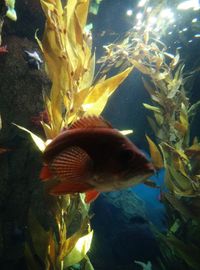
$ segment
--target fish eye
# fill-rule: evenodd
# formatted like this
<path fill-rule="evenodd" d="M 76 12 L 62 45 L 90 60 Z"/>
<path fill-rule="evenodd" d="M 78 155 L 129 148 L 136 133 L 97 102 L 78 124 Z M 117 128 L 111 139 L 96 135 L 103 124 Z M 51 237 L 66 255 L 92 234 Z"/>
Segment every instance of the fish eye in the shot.
<path fill-rule="evenodd" d="M 120 154 L 120 156 L 121 160 L 126 161 L 128 161 L 132 159 L 134 154 L 133 153 L 131 150 L 125 149 L 127 150 L 123 150 Z"/>

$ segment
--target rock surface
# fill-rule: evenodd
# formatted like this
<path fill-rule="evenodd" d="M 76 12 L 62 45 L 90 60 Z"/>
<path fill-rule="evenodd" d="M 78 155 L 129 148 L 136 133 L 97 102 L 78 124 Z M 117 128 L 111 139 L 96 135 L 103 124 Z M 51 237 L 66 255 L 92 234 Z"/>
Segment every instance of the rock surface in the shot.
<path fill-rule="evenodd" d="M 92 210 L 94 214 L 92 221 L 92 225 L 95 234 L 90 254 L 91 259 L 94 266 L 95 270 L 120 269 L 139 269 L 134 264 L 134 260 L 142 261 L 153 260 L 157 257 L 159 253 L 157 245 L 152 232 L 151 232 L 149 224 L 146 218 L 144 202 L 140 199 L 130 190 L 121 191 L 110 193 L 106 193 L 100 196 L 98 200 L 94 204 Z"/>

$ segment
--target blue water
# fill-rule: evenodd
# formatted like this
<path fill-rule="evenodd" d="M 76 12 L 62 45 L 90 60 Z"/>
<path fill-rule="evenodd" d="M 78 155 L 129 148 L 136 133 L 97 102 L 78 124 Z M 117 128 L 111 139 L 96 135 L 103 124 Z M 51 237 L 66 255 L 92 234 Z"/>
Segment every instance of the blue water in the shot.
<path fill-rule="evenodd" d="M 150 221 L 158 228 L 162 231 L 165 230 L 166 226 L 165 221 L 165 209 L 164 205 L 160 201 L 160 189 L 158 188 L 152 188 L 147 186 L 143 184 L 140 184 L 132 188 L 132 191 L 136 194 L 143 200 L 144 200 L 146 208 L 146 214 L 149 220 Z M 164 169 L 161 169 L 161 170 L 157 172 L 158 173 L 150 178 L 150 179 L 156 182 L 157 185 L 162 187 L 164 178 Z"/>

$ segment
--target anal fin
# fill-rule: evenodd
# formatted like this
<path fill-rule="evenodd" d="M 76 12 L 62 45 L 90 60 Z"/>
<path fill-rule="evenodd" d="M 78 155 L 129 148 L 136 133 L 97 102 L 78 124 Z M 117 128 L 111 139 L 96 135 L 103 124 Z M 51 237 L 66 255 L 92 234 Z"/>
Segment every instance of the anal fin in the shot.
<path fill-rule="evenodd" d="M 49 188 L 48 192 L 53 195 L 61 195 L 73 193 L 79 193 L 86 192 L 86 191 L 91 189 L 91 186 L 89 184 L 83 183 L 74 183 L 64 182 L 60 182 L 58 183 L 50 188 Z"/>
<path fill-rule="evenodd" d="M 95 190 L 91 190 L 91 191 L 86 192 L 85 197 L 85 201 L 86 203 L 90 203 L 94 201 L 100 194 L 101 193 Z"/>

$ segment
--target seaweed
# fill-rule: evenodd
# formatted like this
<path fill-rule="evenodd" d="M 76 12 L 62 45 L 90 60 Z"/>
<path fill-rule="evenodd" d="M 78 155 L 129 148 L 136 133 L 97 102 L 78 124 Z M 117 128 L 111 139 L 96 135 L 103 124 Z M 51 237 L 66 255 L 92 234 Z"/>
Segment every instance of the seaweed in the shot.
<path fill-rule="evenodd" d="M 191 72 L 186 73 L 184 70 L 184 62 L 180 58 L 178 51 L 173 55 L 167 52 L 167 47 L 161 40 L 161 35 L 150 29 L 148 22 L 151 16 L 150 14 L 139 28 L 133 27 L 120 41 L 105 46 L 105 54 L 98 62 L 103 66 L 107 65 L 107 69 L 116 68 L 122 69 L 133 66 L 143 74 L 142 78 L 145 88 L 149 94 L 151 100 L 150 104 L 142 103 L 148 112 L 147 119 L 155 135 L 155 142 L 147 136 L 151 158 L 156 169 L 165 168 L 164 188 L 167 192 L 161 191 L 162 202 L 167 206 L 169 227 L 166 235 L 157 234 L 166 267 L 174 260 L 174 253 L 179 262 L 180 269 L 198 269 L 200 264 L 198 256 L 200 249 L 200 239 L 196 240 L 193 246 L 194 234 L 199 235 L 199 209 L 200 181 L 199 183 L 200 165 L 199 161 L 200 153 L 200 143 L 198 137 L 191 138 L 191 132 L 192 120 L 199 106 L 199 101 L 191 105 L 186 88 L 187 82 L 195 72 Z M 163 6 L 165 1 L 161 1 L 159 5 L 152 10 L 153 14 L 158 14 Z M 168 245 L 169 253 L 165 250 Z M 185 234 L 187 230 L 187 239 Z"/>
<path fill-rule="evenodd" d="M 29 133 L 41 152 L 45 150 L 46 145 L 64 129 L 71 125 L 75 121 L 84 116 L 91 115 L 100 115 L 107 103 L 109 98 L 112 94 L 125 79 L 134 67 L 131 67 L 111 77 L 99 76 L 94 77 L 95 71 L 95 53 L 92 49 L 91 37 L 85 29 L 89 10 L 89 0 L 84 1 L 78 0 L 67 0 L 64 5 L 60 0 L 41 0 L 40 3 L 46 17 L 45 29 L 43 35 L 42 41 L 39 40 L 36 33 L 35 37 L 44 56 L 47 74 L 52 84 L 50 92 L 43 92 L 45 108 L 45 115 L 47 115 L 48 121 L 40 121 L 45 134 L 45 139 L 38 136 L 26 128 L 16 125 L 21 129 Z M 72 194 L 52 199 L 52 203 L 49 210 L 52 222 L 52 226 L 45 228 L 30 207 L 28 219 L 27 241 L 25 245 L 25 252 L 28 269 L 34 269 L 66 269 L 80 263 L 82 269 L 93 269 L 88 257 L 86 256 L 91 244 L 93 232 L 90 226 L 89 206 L 84 201 L 84 194 Z M 74 229 L 74 221 L 76 225 Z"/>

